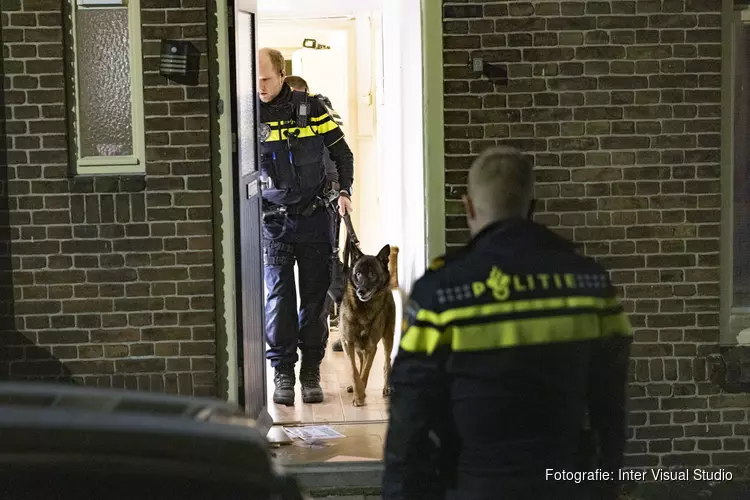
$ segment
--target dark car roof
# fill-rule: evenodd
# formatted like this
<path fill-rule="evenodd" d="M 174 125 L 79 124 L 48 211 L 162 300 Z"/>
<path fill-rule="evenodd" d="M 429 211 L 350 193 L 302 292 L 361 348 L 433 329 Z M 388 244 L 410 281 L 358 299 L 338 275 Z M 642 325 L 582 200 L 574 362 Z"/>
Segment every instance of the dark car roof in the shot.
<path fill-rule="evenodd" d="M 252 470 L 261 476 L 270 472 L 272 465 L 265 439 L 235 405 L 218 400 L 110 389 L 102 389 L 64 385 L 32 383 L 0 383 L 0 462 L 7 464 L 20 460 L 97 461 L 101 462 L 110 460 L 131 463 L 141 467 L 175 464 L 214 468 L 228 474 Z"/>

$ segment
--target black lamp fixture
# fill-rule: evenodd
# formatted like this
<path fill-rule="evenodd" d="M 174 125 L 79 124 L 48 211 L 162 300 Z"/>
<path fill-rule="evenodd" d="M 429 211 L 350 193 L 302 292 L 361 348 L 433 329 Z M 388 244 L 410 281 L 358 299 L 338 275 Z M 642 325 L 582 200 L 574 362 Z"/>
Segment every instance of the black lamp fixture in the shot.
<path fill-rule="evenodd" d="M 496 85 L 508 86 L 508 73 L 507 66 L 495 63 L 486 62 L 482 57 L 474 57 L 472 60 L 472 68 L 473 72 L 478 73 L 486 77 Z"/>
<path fill-rule="evenodd" d="M 307 48 L 318 50 L 330 50 L 330 46 L 318 43 L 317 40 L 311 38 L 307 38 L 303 40 L 302 47 Z"/>

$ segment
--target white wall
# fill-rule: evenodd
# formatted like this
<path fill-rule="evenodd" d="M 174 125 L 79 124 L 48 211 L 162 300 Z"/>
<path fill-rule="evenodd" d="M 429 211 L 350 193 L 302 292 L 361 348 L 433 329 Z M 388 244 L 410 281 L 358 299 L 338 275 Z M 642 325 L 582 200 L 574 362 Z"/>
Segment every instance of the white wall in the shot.
<path fill-rule="evenodd" d="M 377 117 L 375 105 L 375 90 L 373 49 L 376 44 L 372 28 L 373 14 L 364 14 L 357 17 L 355 36 L 356 57 L 350 60 L 350 66 L 356 75 L 356 80 L 353 89 L 353 106 L 357 111 L 357 121 L 354 125 L 358 155 L 355 159 L 355 193 L 353 200 L 355 207 L 353 222 L 363 249 L 366 253 L 375 254 L 385 243 L 392 243 L 383 232 L 380 206 L 382 197 L 381 166 L 378 154 L 377 127 Z"/>
<path fill-rule="evenodd" d="M 334 107 L 341 116 L 345 124 L 345 132 L 349 132 L 348 125 L 352 119 L 349 101 L 349 83 L 352 77 L 345 62 L 348 58 L 350 50 L 347 30 L 322 30 L 318 31 L 304 30 L 305 37 L 315 38 L 319 42 L 330 46 L 331 50 L 298 49 L 294 55 L 293 62 L 293 71 L 295 75 L 303 77 L 308 83 L 311 92 L 323 94 L 331 100 Z"/>
<path fill-rule="evenodd" d="M 387 240 L 401 247 L 399 276 L 401 287 L 408 292 L 416 279 L 420 278 L 426 267 L 425 223 L 426 211 L 425 203 L 423 129 L 421 29 L 421 6 L 419 0 L 383 0 L 382 26 L 383 34 L 382 66 L 383 70 L 383 88 L 378 107 L 382 178 L 387 180 L 381 190 L 381 219 L 388 222 L 383 226 Z"/>
<path fill-rule="evenodd" d="M 322 18 L 332 16 L 358 15 L 364 12 L 381 9 L 383 0 L 258 0 L 258 11 L 263 17 L 285 18 Z"/>

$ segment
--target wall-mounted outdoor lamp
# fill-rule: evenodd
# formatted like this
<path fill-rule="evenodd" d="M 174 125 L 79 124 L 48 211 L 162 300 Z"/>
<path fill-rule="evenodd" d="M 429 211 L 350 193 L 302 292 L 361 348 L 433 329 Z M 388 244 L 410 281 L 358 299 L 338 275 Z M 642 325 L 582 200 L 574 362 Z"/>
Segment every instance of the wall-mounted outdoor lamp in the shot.
<path fill-rule="evenodd" d="M 508 75 L 507 66 L 499 64 L 486 62 L 483 58 L 479 57 L 472 58 L 472 68 L 473 72 L 478 73 L 485 76 L 496 85 L 500 85 L 507 86 L 508 82 Z"/>
<path fill-rule="evenodd" d="M 308 48 L 318 50 L 328 50 L 331 48 L 330 46 L 318 43 L 315 39 L 311 39 L 308 38 L 304 39 L 302 45 L 304 48 Z"/>

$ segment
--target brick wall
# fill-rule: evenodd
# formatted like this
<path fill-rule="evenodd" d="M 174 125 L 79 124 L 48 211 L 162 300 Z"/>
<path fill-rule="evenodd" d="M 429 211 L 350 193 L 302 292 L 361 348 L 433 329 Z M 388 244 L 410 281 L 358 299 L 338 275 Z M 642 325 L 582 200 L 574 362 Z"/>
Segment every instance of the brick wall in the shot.
<path fill-rule="evenodd" d="M 636 332 L 630 372 L 631 422 L 627 464 L 634 466 L 736 466 L 741 474 L 750 462 L 750 394 L 726 394 L 708 380 L 706 356 L 718 352 L 719 286 L 721 1 L 715 0 L 513 2 L 444 1 L 444 29 L 447 243 L 454 246 L 469 239 L 459 199 L 465 188 L 467 169 L 474 154 L 495 143 L 515 145 L 533 155 L 537 171 L 538 220 L 584 245 L 586 252 L 609 266 Z M 510 77 L 507 87 L 496 87 L 471 72 L 470 57 L 480 55 L 488 62 L 507 63 Z"/>
<path fill-rule="evenodd" d="M 160 38 L 190 39 L 202 53 L 206 52 L 206 0 L 141 0 L 147 152 L 147 175 L 136 177 L 69 178 L 67 124 L 65 113 L 66 74 L 63 19 L 69 5 L 63 0 L 2 0 L 2 29 L 5 109 L 9 168 L 4 227 L 12 242 L 6 266 L 11 264 L 14 296 L 4 295 L 5 314 L 0 341 L 0 378 L 72 379 L 85 384 L 202 395 L 215 393 L 215 340 L 208 76 L 204 57 L 198 86 L 180 86 L 158 75 Z"/>

